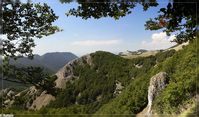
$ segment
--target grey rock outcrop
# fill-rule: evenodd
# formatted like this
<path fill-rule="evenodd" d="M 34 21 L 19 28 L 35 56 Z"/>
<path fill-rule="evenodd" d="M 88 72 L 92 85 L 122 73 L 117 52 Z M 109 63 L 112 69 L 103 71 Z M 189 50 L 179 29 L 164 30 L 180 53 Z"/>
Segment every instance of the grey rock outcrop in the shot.
<path fill-rule="evenodd" d="M 86 63 L 87 64 L 91 66 L 92 65 L 92 61 L 91 56 L 90 54 L 86 55 L 81 57 L 82 58 L 75 59 L 71 61 L 62 68 L 56 73 L 57 77 L 58 77 L 56 81 L 55 80 L 56 86 L 57 88 L 61 88 L 61 89 L 65 88 L 65 86 L 66 82 L 72 79 L 73 78 L 79 78 L 75 76 L 74 76 L 73 72 L 75 64 L 76 65 L 82 65 Z"/>
<path fill-rule="evenodd" d="M 8 88 L 4 89 L 3 88 L 0 92 L 0 96 L 2 99 L 2 106 L 5 107 L 10 107 L 13 103 L 15 101 L 13 101 L 15 97 L 15 93 L 16 94 L 12 89 Z"/>
<path fill-rule="evenodd" d="M 75 65 L 81 65 L 85 64 L 85 63 L 90 65 L 91 67 L 92 63 L 92 62 L 90 54 L 88 55 L 86 55 L 80 58 L 76 59 L 73 60 L 68 63 L 56 73 L 57 77 L 56 82 L 55 80 L 56 86 L 57 88 L 64 89 L 67 81 L 69 81 L 73 78 L 79 78 L 75 76 L 73 72 Z M 46 94 L 48 93 L 45 91 L 44 91 L 37 97 L 36 97 L 29 109 L 38 110 L 47 105 L 52 101 L 55 100 L 55 97 L 50 94 Z"/>
<path fill-rule="evenodd" d="M 90 55 L 86 55 L 80 58 L 76 59 L 75 59 L 71 61 L 68 63 L 56 73 L 57 77 L 56 82 L 55 80 L 56 86 L 57 88 L 64 89 L 65 87 L 66 82 L 71 80 L 73 78 L 79 78 L 73 75 L 75 74 L 73 72 L 75 65 L 82 65 L 86 63 L 87 64 L 92 65 L 91 57 Z M 32 103 L 29 107 L 29 109 L 38 110 L 47 105 L 52 101 L 56 99 L 55 98 L 53 95 L 49 94 L 45 91 L 41 92 L 38 97 L 37 95 L 32 102 Z"/>
<path fill-rule="evenodd" d="M 159 92 L 165 88 L 168 83 L 168 76 L 166 72 L 161 72 L 152 77 L 150 81 L 150 85 L 148 89 L 148 110 L 147 114 L 149 117 L 152 113 L 151 111 L 152 103 L 154 99 L 158 94 Z"/>
<path fill-rule="evenodd" d="M 5 106 L 9 108 L 14 102 L 16 98 L 26 97 L 27 100 L 26 100 L 24 104 L 26 108 L 33 110 L 38 110 L 47 105 L 52 101 L 56 99 L 55 98 L 53 95 L 47 93 L 47 91 L 42 91 L 37 89 L 33 86 L 25 90 L 18 93 L 15 93 L 11 90 L 7 89 L 0 91 L 0 96 L 2 96 L 6 95 L 7 96 L 5 102 L 4 100 Z M 89 55 L 86 55 L 80 58 L 76 59 L 73 60 L 68 63 L 56 73 L 57 77 L 58 77 L 55 82 L 56 83 L 56 87 L 59 88 L 64 89 L 65 87 L 66 82 L 71 80 L 73 78 L 79 78 L 75 76 L 73 72 L 75 66 L 78 65 L 82 65 L 87 64 L 91 66 L 92 65 L 92 61 L 90 53 Z"/>
<path fill-rule="evenodd" d="M 142 112 L 138 113 L 136 117 L 150 117 L 152 116 L 152 112 L 154 114 L 152 111 L 152 109 L 151 109 L 154 98 L 158 96 L 159 92 L 165 88 L 168 83 L 168 74 L 165 72 L 159 72 L 159 73 L 153 76 L 150 80 L 150 84 L 148 88 L 148 104 L 146 108 L 145 109 L 144 108 Z"/>
<path fill-rule="evenodd" d="M 46 93 L 46 91 L 43 91 L 40 96 L 36 97 L 36 99 L 34 100 L 29 108 L 30 109 L 34 110 L 38 110 L 42 108 L 43 107 L 44 107 L 50 103 L 48 102 L 55 100 L 55 97 L 51 95 Z"/>
<path fill-rule="evenodd" d="M 42 91 L 37 89 L 33 86 L 29 87 L 29 88 L 18 93 L 15 92 L 11 89 L 5 88 L 7 89 L 2 89 L 0 92 L 0 97 L 2 97 L 2 105 L 4 108 L 8 108 L 12 107 L 13 104 L 20 98 L 25 98 L 24 103 L 22 104 L 25 108 L 30 109 L 35 109 L 33 110 L 39 109 L 43 106 L 45 106 L 48 104 L 45 102 L 49 102 L 55 99 L 54 98 L 54 97 L 49 94 L 45 94 L 44 96 L 45 91 Z M 48 97 L 46 98 L 38 98 L 40 97 Z M 38 105 L 35 105 L 35 102 L 40 102 L 36 104 Z"/>
<path fill-rule="evenodd" d="M 116 87 L 114 93 L 114 95 L 117 95 L 121 93 L 123 88 L 125 87 L 123 86 L 122 86 L 121 82 L 117 81 L 116 82 Z"/>
<path fill-rule="evenodd" d="M 35 110 L 39 110 L 40 109 L 48 104 L 49 104 L 49 102 L 54 100 L 56 98 L 50 94 L 46 93 L 46 91 L 42 91 L 35 88 L 37 87 L 33 86 L 32 86 L 27 89 L 15 95 L 15 98 L 20 97 L 18 98 L 25 97 L 27 99 L 24 104 L 27 109 Z M 15 101 L 14 99 L 13 101 Z"/>

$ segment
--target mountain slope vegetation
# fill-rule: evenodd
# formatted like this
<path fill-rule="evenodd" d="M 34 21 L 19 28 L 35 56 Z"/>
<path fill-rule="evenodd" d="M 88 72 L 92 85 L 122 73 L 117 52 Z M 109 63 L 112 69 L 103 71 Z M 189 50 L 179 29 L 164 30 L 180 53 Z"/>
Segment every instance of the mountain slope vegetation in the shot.
<path fill-rule="evenodd" d="M 198 49 L 197 45 L 199 41 L 195 40 L 190 42 L 191 43 L 182 49 L 176 52 L 174 50 L 164 51 L 159 53 L 154 56 L 136 58 L 129 60 L 107 52 L 99 51 L 95 53 L 90 54 L 91 58 L 91 64 L 89 64 L 84 60 L 83 63 L 74 65 L 74 72 L 73 70 L 74 78 L 66 82 L 66 86 L 64 89 L 60 89 L 58 94 L 55 97 L 55 101 L 52 101 L 48 106 L 41 109 L 37 111 L 17 111 L 16 109 L 12 110 L 14 113 L 35 114 L 35 113 L 44 115 L 47 114 L 71 114 L 78 117 L 78 114 L 90 114 L 108 116 L 106 117 L 117 115 L 136 116 L 136 114 L 142 111 L 146 107 L 148 102 L 147 97 L 148 90 L 150 78 L 156 74 L 163 71 L 167 73 L 169 77 L 169 82 L 165 89 L 161 91 L 159 95 L 154 99 L 152 109 L 155 113 L 160 114 L 179 114 L 183 112 L 183 108 L 190 108 L 186 106 L 195 104 L 196 95 L 198 94 L 196 85 L 199 81 L 197 77 L 199 72 L 197 68 L 199 61 L 197 60 L 198 56 Z M 4 112 L 11 112 L 9 109 Z"/>
<path fill-rule="evenodd" d="M 155 100 L 153 109 L 158 113 L 162 114 L 164 113 L 169 114 L 173 113 L 178 114 L 181 107 L 190 102 L 190 100 L 198 94 L 198 92 L 196 92 L 198 87 L 196 83 L 199 83 L 199 81 L 197 77 L 199 72 L 197 68 L 199 61 L 196 59 L 199 58 L 198 53 L 198 51 L 199 47 L 197 47 L 198 41 L 196 40 L 192 42 L 186 47 L 175 54 L 171 57 L 167 59 L 153 68 L 141 77 L 137 79 L 129 85 L 127 89 L 119 96 L 113 100 L 109 103 L 105 105 L 101 108 L 99 110 L 97 113 L 128 114 L 135 114 L 141 111 L 143 108 L 147 103 L 147 92 L 149 84 L 149 78 L 157 73 L 161 71 L 167 72 L 169 74 L 170 80 L 169 84 L 168 85 L 160 94 Z"/>
<path fill-rule="evenodd" d="M 21 58 L 20 58 L 16 60 L 11 59 L 10 62 L 12 64 L 17 66 L 18 67 L 28 67 L 32 66 L 36 67 L 40 67 L 44 69 L 44 71 L 50 74 L 54 74 L 55 73 L 67 63 L 72 60 L 77 58 L 77 56 L 72 53 L 68 52 L 54 52 L 50 53 L 47 53 L 41 56 L 40 55 L 36 55 L 35 54 L 34 59 L 29 59 L 25 57 Z M 6 80 L 0 80 L 0 87 L 5 88 L 11 88 L 20 89 L 28 88 L 26 87 L 30 85 L 24 85 L 23 83 L 11 82 L 7 80 L 6 82 Z M 2 71 L 3 67 L 0 67 L 0 74 L 2 73 Z M 0 65 L 2 65 L 2 59 L 0 59 Z M 4 75 L 0 75 L 0 77 L 1 79 L 4 77 L 2 76 Z"/>

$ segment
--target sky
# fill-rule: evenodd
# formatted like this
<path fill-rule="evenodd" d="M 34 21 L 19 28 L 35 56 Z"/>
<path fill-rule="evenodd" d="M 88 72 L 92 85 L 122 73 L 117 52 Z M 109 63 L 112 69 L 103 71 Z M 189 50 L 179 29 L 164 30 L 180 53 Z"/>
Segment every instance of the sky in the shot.
<path fill-rule="evenodd" d="M 46 2 L 54 11 L 57 16 L 60 18 L 52 24 L 59 26 L 63 31 L 54 34 L 50 36 L 45 37 L 41 39 L 35 39 L 36 46 L 34 49 L 34 53 L 40 55 L 44 54 L 48 52 L 71 52 L 77 55 L 77 56 L 81 56 L 86 54 L 100 50 L 104 51 L 108 51 L 116 54 L 120 52 L 123 52 L 128 50 L 133 51 L 140 49 L 156 50 L 157 49 L 165 49 L 176 44 L 169 41 L 176 37 L 172 34 L 171 37 L 166 36 L 166 34 L 161 31 L 153 31 L 145 30 L 144 24 L 149 18 L 153 18 L 157 16 L 159 9 L 166 6 L 166 3 L 160 3 L 158 7 L 152 7 L 147 11 L 143 11 L 143 7 L 139 5 L 133 9 L 131 14 L 116 20 L 112 18 L 108 18 L 94 19 L 93 18 L 85 20 L 78 17 L 71 16 L 67 17 L 65 14 L 70 8 L 77 7 L 76 3 L 65 4 L 61 4 L 58 0 L 31 0 L 34 2 Z"/>

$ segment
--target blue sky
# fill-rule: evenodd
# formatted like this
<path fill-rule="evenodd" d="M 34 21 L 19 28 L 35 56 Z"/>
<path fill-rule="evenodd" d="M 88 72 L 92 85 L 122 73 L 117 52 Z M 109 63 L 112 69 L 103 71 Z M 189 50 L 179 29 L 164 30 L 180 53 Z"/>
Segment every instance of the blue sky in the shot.
<path fill-rule="evenodd" d="M 63 31 L 44 38 L 35 40 L 37 46 L 35 47 L 34 52 L 35 54 L 39 54 L 41 55 L 48 52 L 71 52 L 79 56 L 100 50 L 107 51 L 114 53 L 118 53 L 119 52 L 128 50 L 149 49 L 162 49 L 167 48 L 173 45 L 173 44 L 169 42 L 170 38 L 160 31 L 153 31 L 145 30 L 144 23 L 145 25 L 145 21 L 156 16 L 159 9 L 166 6 L 166 3 L 162 3 L 157 7 L 151 7 L 148 11 L 144 12 L 141 5 L 139 5 L 132 10 L 132 14 L 119 19 L 120 20 L 115 20 L 111 18 L 92 19 L 84 20 L 79 17 L 69 16 L 68 18 L 65 14 L 69 8 L 77 7 L 76 3 L 65 4 L 61 4 L 58 0 L 43 0 L 43 1 L 48 3 L 49 6 L 54 10 L 55 14 L 59 16 L 59 19 L 53 24 L 60 27 Z M 33 2 L 37 2 L 41 0 L 33 0 Z"/>

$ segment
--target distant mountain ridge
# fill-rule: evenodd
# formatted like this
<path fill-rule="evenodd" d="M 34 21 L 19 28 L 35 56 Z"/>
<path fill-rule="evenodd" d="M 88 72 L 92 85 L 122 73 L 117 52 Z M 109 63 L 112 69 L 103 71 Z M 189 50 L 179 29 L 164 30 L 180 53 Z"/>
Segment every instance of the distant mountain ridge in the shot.
<path fill-rule="evenodd" d="M 74 59 L 79 58 L 77 56 L 72 53 L 68 52 L 55 52 L 53 53 L 47 53 L 43 55 L 42 55 L 40 60 L 43 62 L 44 62 L 45 65 L 52 70 L 57 72 L 57 71 L 70 61 Z"/>
<path fill-rule="evenodd" d="M 196 106 L 198 95 L 196 83 L 199 82 L 196 75 L 199 73 L 197 68 L 198 64 L 197 59 L 198 41 L 195 40 L 178 51 L 172 49 L 170 50 L 163 50 L 152 56 L 141 56 L 130 59 L 126 59 L 123 57 L 108 52 L 100 51 L 83 56 L 69 62 L 56 73 L 57 77 L 55 82 L 58 93 L 55 95 L 49 93 L 45 90 L 40 90 L 33 86 L 26 89 L 21 92 L 15 92 L 10 89 L 5 89 L 0 91 L 0 95 L 5 94 L 2 99 L 3 105 L 8 108 L 15 107 L 22 109 L 27 108 L 27 110 L 18 112 L 19 114 L 23 113 L 36 114 L 60 114 L 58 113 L 67 114 L 82 114 L 104 115 L 104 117 L 109 117 L 109 115 L 127 115 L 135 117 L 142 117 L 146 115 L 148 117 L 154 115 L 158 117 L 162 117 L 163 114 L 172 114 L 176 117 L 180 114 L 184 115 L 185 110 L 188 111 L 191 109 L 190 114 L 197 112 L 198 104 Z M 34 110 L 36 111 L 28 111 L 28 109 Z M 10 114 L 14 110 L 9 110 Z M 138 51 L 143 53 L 144 50 Z M 48 59 L 50 57 L 46 55 Z"/>
<path fill-rule="evenodd" d="M 187 43 L 177 44 L 167 49 L 152 50 L 150 50 L 140 49 L 136 51 L 132 51 L 128 50 L 124 52 L 119 52 L 118 55 L 124 58 L 131 59 L 139 57 L 145 57 L 152 56 L 156 55 L 156 54 L 161 52 L 164 51 L 173 50 L 178 51 L 182 49 L 189 44 L 189 42 L 185 42 Z"/>
<path fill-rule="evenodd" d="M 70 52 L 50 52 L 52 53 L 47 53 L 43 55 L 40 55 L 42 56 L 36 54 L 33 59 L 29 59 L 26 57 L 17 59 L 16 61 L 12 59 L 10 62 L 12 64 L 19 66 L 37 66 L 42 67 L 51 71 L 55 73 L 56 72 L 66 64 L 70 61 L 74 59 L 78 58 L 76 55 Z"/>

